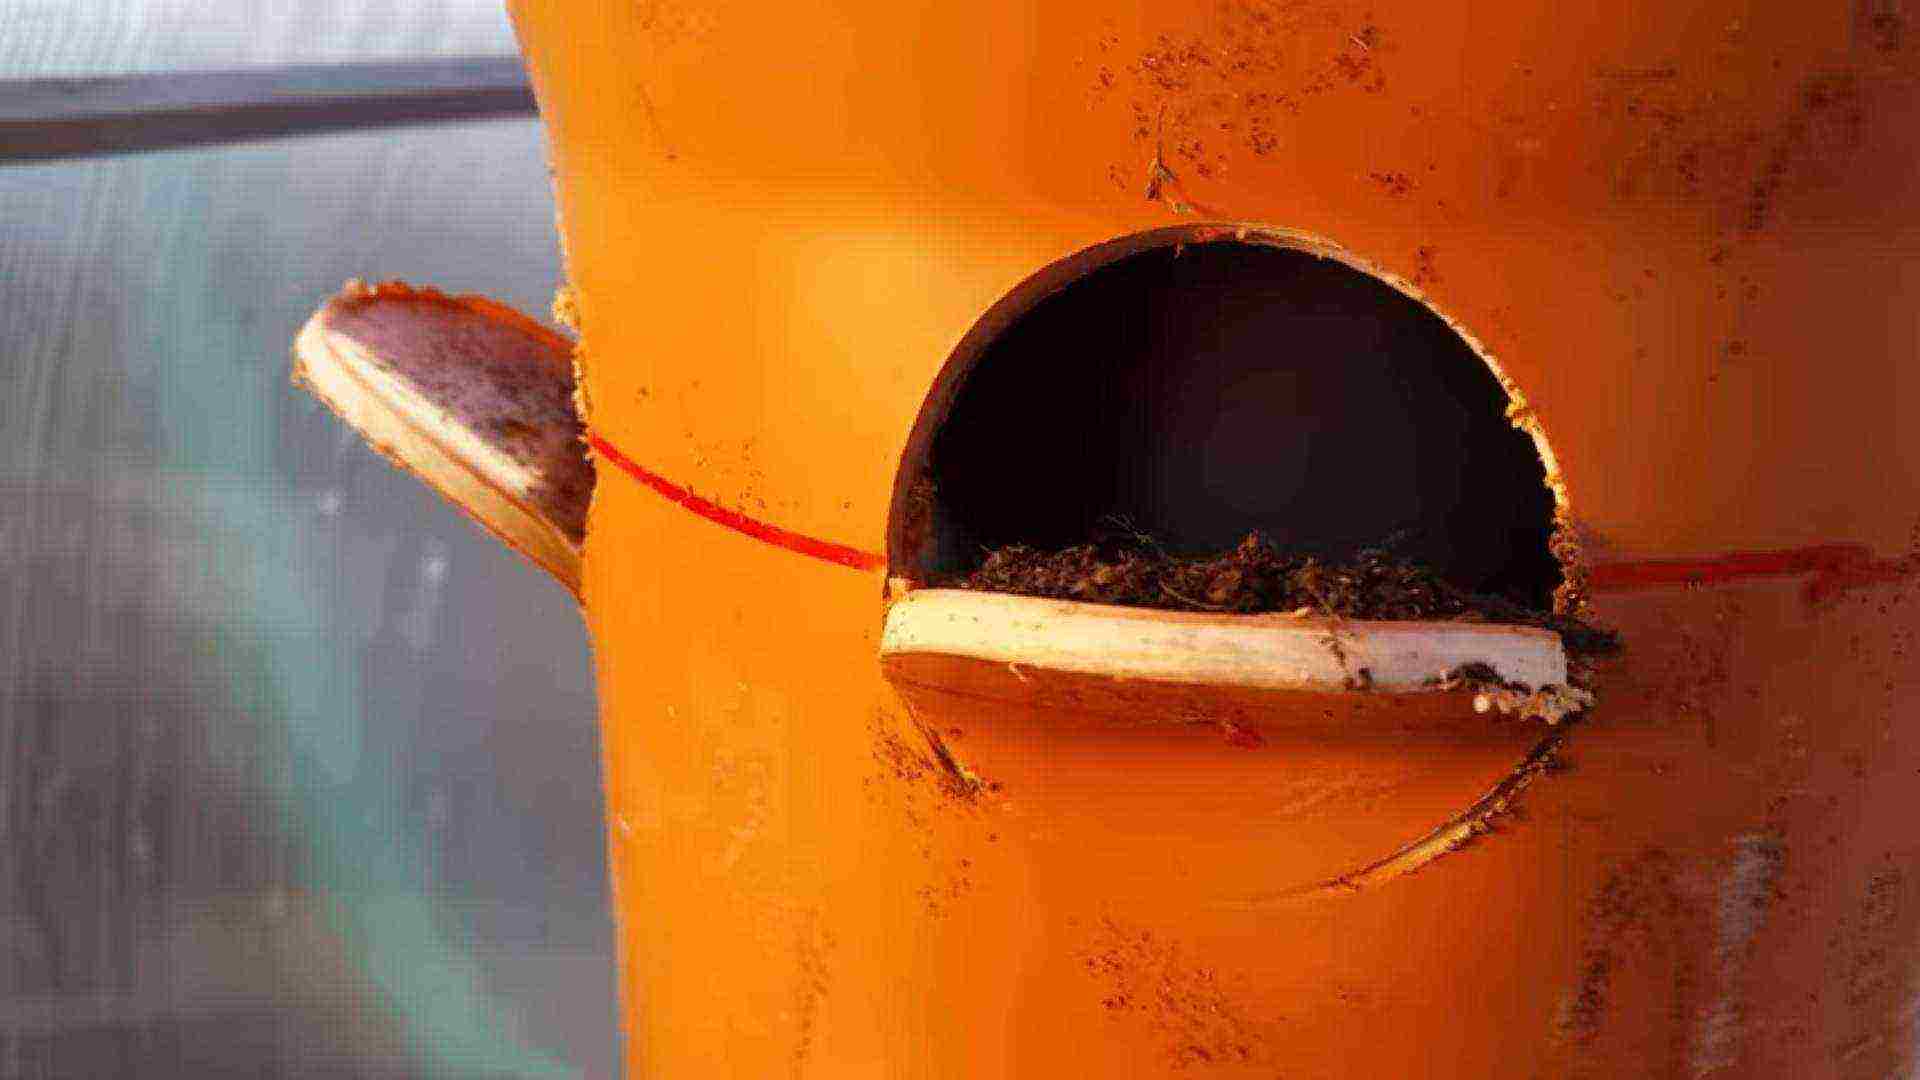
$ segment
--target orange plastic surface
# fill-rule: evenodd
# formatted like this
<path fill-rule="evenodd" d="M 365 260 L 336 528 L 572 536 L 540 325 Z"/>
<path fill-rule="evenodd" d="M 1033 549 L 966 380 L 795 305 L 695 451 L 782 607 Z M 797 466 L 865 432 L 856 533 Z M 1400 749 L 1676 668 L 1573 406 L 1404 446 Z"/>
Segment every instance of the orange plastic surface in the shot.
<path fill-rule="evenodd" d="M 1920 496 L 1920 319 L 1920 39 L 1897 6 L 1285 3 L 645 3 L 549 0 L 512 5 L 549 128 L 593 434 L 705 504 L 856 551 L 884 551 L 900 456 L 947 359 L 984 312 L 1042 268 L 1117 236 L 1187 220 L 1304 229 L 1396 274 L 1486 345 L 1551 438 L 1587 552 L 1596 562 L 1855 543 L 1891 560 L 1911 545 Z M 1629 644 L 1599 675 L 1600 705 L 1496 831 L 1410 875 L 1346 890 L 1295 888 L 1393 850 L 1506 777 L 1538 731 L 1493 725 L 1476 737 L 1241 740 L 1204 716 L 1102 717 L 888 685 L 876 657 L 886 573 L 804 557 L 688 510 L 603 460 L 589 524 L 583 589 L 600 678 L 630 1076 L 643 1077 L 1885 1076 L 1911 1057 L 1920 864 L 1909 811 L 1920 752 L 1911 578 L 1891 573 L 1814 604 L 1788 578 L 1600 595 L 1596 607 Z"/>

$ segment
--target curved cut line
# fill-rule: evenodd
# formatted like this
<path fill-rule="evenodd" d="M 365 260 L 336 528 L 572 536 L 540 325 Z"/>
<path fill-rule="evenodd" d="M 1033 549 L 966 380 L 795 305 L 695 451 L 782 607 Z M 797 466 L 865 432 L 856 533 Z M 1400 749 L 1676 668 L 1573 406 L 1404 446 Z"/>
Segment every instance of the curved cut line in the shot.
<path fill-rule="evenodd" d="M 1518 796 L 1552 765 L 1567 736 L 1566 728 L 1558 728 L 1541 739 L 1511 773 L 1464 810 L 1432 830 L 1381 859 L 1343 875 L 1302 886 L 1212 905 L 1217 908 L 1256 909 L 1308 898 L 1350 894 L 1406 876 L 1470 844 L 1474 839 L 1491 831 L 1491 821 L 1508 810 Z"/>

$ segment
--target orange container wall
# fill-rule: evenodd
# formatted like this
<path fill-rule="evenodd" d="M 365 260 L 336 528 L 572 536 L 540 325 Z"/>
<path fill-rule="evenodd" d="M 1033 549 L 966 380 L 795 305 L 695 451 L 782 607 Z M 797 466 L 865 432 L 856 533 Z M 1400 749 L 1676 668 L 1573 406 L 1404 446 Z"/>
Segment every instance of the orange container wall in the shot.
<path fill-rule="evenodd" d="M 550 128 L 591 430 L 626 458 L 714 503 L 798 535 L 883 552 L 901 454 L 945 363 L 982 314 L 1041 269 L 1112 238 L 1185 220 L 1295 229 L 1327 238 L 1403 279 L 1479 340 L 1513 380 L 1552 441 L 1588 557 L 1597 563 L 1850 542 L 1893 558 L 1915 543 L 1920 425 L 1902 422 L 1917 387 L 1920 43 L 1899 6 L 1422 4 L 1394 10 L 1331 3 L 703 4 L 516 2 L 515 18 Z M 1910 1057 L 1920 876 L 1906 802 L 1915 770 L 1914 608 L 1900 568 L 1600 593 L 1596 607 L 1628 640 L 1557 772 L 1526 791 L 1522 819 L 1409 877 L 1343 894 L 1294 894 L 1314 840 L 1414 818 L 1418 800 L 1377 805 L 1340 786 L 1344 776 L 1418 772 L 1421 746 L 1312 741 L 1270 749 L 1275 804 L 1205 796 L 1222 756 L 1094 732 L 1008 707 L 901 698 L 878 668 L 885 574 L 805 557 L 690 513 L 603 459 L 589 526 L 584 591 L 601 685 L 630 1071 L 635 1076 L 1884 1076 Z M 999 790 L 971 794 L 943 781 L 908 710 L 1005 752 Z M 1525 750 L 1450 752 L 1441 772 L 1472 793 Z M 1123 770 L 1156 769 L 1158 831 Z"/>

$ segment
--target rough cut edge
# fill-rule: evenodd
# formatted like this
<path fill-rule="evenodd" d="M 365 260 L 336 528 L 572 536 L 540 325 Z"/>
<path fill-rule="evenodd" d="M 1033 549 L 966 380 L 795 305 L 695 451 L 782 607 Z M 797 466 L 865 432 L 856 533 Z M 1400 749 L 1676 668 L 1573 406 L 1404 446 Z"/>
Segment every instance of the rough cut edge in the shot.
<path fill-rule="evenodd" d="M 1316 616 L 1244 615 L 1161 611 L 966 590 L 923 588 L 907 593 L 888 608 L 880 648 L 882 659 L 911 654 L 936 654 L 1113 679 L 1256 690 L 1419 693 L 1448 689 L 1449 675 L 1467 665 L 1484 665 L 1497 672 L 1504 683 L 1543 689 L 1567 684 L 1566 652 L 1557 634 L 1536 628 L 1483 623 L 1333 620 Z"/>
<path fill-rule="evenodd" d="M 1524 392 L 1485 343 L 1433 301 L 1418 285 L 1403 277 L 1385 270 L 1330 240 L 1297 231 L 1260 226 L 1220 226 L 1215 240 L 1230 236 L 1241 242 L 1264 242 L 1311 252 L 1383 281 L 1424 307 L 1464 341 L 1490 372 L 1508 400 L 1504 418 L 1532 441 L 1544 470 L 1544 482 L 1554 501 L 1554 530 L 1549 540 L 1549 552 L 1560 565 L 1564 579 L 1553 595 L 1556 613 L 1585 618 L 1590 617 L 1587 556 L 1581 543 L 1570 487 L 1543 425 Z"/>
<path fill-rule="evenodd" d="M 395 281 L 372 285 L 353 279 L 317 310 L 300 332 L 294 347 L 292 381 L 315 395 L 382 455 L 417 477 L 513 549 L 550 573 L 578 597 L 580 589 L 583 535 L 561 523 L 584 520 L 584 508 L 515 495 L 514 464 L 503 454 L 488 453 L 495 445 L 476 422 L 494 418 L 453 416 L 413 389 L 386 364 L 384 369 L 340 324 L 357 309 L 372 304 L 430 305 L 478 316 L 497 328 L 521 334 L 554 357 L 555 372 L 569 371 L 572 344 L 567 338 L 512 308 L 482 296 L 455 296 Z M 434 340 L 435 329 L 422 323 L 423 340 Z"/>
<path fill-rule="evenodd" d="M 590 423 L 591 413 L 588 391 L 586 351 L 584 347 L 581 317 L 577 293 L 570 285 L 563 284 L 556 289 L 550 312 L 554 320 L 576 335 L 571 345 L 570 359 L 573 375 L 573 399 L 574 407 L 583 425 Z"/>
<path fill-rule="evenodd" d="M 1284 246 L 1305 249 L 1386 282 L 1437 317 L 1462 340 L 1490 372 L 1508 400 L 1504 418 L 1531 440 L 1543 467 L 1544 482 L 1554 501 L 1554 528 L 1548 542 L 1549 551 L 1561 568 L 1563 580 L 1554 593 L 1554 612 L 1590 620 L 1588 555 L 1583 549 L 1568 482 L 1541 421 L 1521 388 L 1486 344 L 1434 302 L 1414 282 L 1375 265 L 1331 241 L 1290 230 L 1238 227 L 1232 233 L 1240 242 L 1267 240 Z"/>

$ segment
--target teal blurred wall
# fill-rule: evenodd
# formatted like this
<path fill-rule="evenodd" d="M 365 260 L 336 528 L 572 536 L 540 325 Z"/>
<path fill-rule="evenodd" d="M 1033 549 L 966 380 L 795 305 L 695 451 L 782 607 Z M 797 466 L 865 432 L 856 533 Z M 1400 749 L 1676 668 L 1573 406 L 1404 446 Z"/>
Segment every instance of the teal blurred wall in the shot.
<path fill-rule="evenodd" d="M 348 276 L 395 276 L 480 292 L 542 314 L 560 274 L 541 133 L 530 119 L 393 129 L 0 169 L 0 854 L 0 1077 L 612 1075 L 613 982 L 591 670 L 584 631 L 570 597 L 373 454 L 287 380 L 288 345 L 307 313 Z M 0 0 L 0 78 L 511 52 L 505 16 L 492 3 L 149 3 Z"/>

